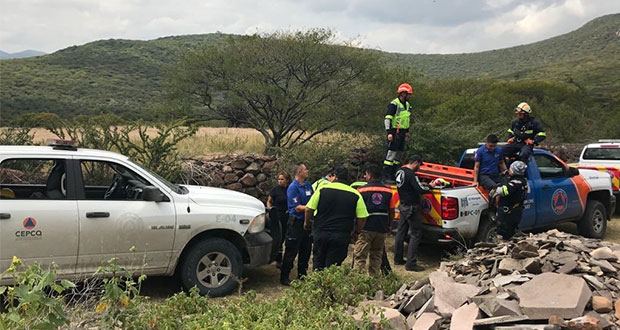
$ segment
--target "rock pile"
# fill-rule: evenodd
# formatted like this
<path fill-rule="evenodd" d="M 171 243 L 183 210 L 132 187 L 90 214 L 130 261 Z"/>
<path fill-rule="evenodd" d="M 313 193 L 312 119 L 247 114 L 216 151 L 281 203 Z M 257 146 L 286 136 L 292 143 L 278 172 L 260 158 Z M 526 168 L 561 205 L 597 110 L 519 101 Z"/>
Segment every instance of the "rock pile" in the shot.
<path fill-rule="evenodd" d="M 203 185 L 208 186 L 225 188 L 243 192 L 258 198 L 264 200 L 274 184 L 275 180 L 277 161 L 275 156 L 259 156 L 251 154 L 240 155 L 242 156 L 228 155 L 223 157 L 207 160 L 188 160 L 185 164 L 185 181 L 189 184 Z"/>
<path fill-rule="evenodd" d="M 551 230 L 545 233 L 524 235 L 503 243 L 479 243 L 460 260 L 442 263 L 439 270 L 431 274 L 428 279 L 403 286 L 394 294 L 384 299 L 379 292 L 376 299 L 363 304 L 379 306 L 383 309 L 394 309 L 400 312 L 398 320 L 390 320 L 390 324 L 397 324 L 399 329 L 535 329 L 620 329 L 620 245 L 564 233 L 557 230 Z"/>

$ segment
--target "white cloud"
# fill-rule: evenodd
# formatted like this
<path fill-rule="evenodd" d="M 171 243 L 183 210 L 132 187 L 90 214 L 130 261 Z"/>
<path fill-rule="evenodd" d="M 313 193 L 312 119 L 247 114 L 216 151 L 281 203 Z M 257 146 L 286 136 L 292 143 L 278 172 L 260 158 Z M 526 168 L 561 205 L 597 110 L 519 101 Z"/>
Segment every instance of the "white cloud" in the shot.
<path fill-rule="evenodd" d="M 11 52 L 27 49 L 36 49 L 50 52 L 69 46 L 107 38 L 150 39 L 171 35 L 219 32 L 245 34 L 268 32 L 285 29 L 302 29 L 325 27 L 336 30 L 341 40 L 359 39 L 364 46 L 395 52 L 434 53 L 470 52 L 511 46 L 540 40 L 573 30 L 590 20 L 601 15 L 620 12 L 620 0 L 420 0 L 403 4 L 402 1 L 386 0 L 380 2 L 372 0 L 275 0 L 256 1 L 242 0 L 188 0 L 180 1 L 156 0 L 0 0 L 0 49 Z"/>

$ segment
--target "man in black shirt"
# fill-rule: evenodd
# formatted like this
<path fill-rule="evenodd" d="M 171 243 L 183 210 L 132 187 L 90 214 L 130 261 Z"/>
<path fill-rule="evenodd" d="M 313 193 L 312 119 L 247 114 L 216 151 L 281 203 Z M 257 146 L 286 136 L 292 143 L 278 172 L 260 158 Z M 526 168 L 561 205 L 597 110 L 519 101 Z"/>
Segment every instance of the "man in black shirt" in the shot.
<path fill-rule="evenodd" d="M 403 250 L 404 240 L 408 231 L 410 236 L 408 247 L 405 269 L 409 271 L 424 271 L 423 267 L 417 265 L 416 253 L 421 237 L 421 232 L 422 228 L 420 207 L 421 195 L 429 191 L 428 187 L 420 182 L 415 173 L 423 163 L 420 155 L 415 155 L 409 158 L 408 163 L 402 166 L 396 173 L 396 183 L 398 190 L 400 201 L 400 220 L 395 240 L 394 260 L 396 264 L 401 264 L 405 263 L 403 259 Z"/>
<path fill-rule="evenodd" d="M 334 264 L 341 265 L 348 253 L 348 245 L 351 239 L 355 237 L 363 227 L 368 214 L 362 197 L 358 191 L 345 184 L 349 173 L 343 168 L 337 168 L 335 180 L 322 186 L 319 190 L 314 193 L 306 205 L 304 227 L 308 230 L 315 211 L 313 237 L 314 241 L 313 258 L 313 271 L 319 271 Z M 354 226 L 358 232 L 353 234 Z M 357 227 L 354 221 L 357 217 Z"/>
<path fill-rule="evenodd" d="M 521 220 L 524 202 L 527 196 L 528 187 L 528 183 L 525 177 L 527 166 L 524 162 L 516 161 L 511 164 L 509 169 L 510 181 L 506 184 L 496 188 L 496 200 L 498 204 L 497 217 L 497 228 L 498 240 L 508 240 L 513 236 Z"/>
<path fill-rule="evenodd" d="M 369 215 L 363 228 L 355 244 L 354 257 L 354 267 L 360 271 L 365 271 L 367 258 L 369 259 L 368 268 L 368 273 L 374 276 L 379 275 L 381 269 L 382 259 L 382 255 L 384 251 L 385 240 L 387 233 L 391 231 L 392 222 L 394 218 L 394 209 L 396 200 L 393 196 L 391 188 L 381 183 L 381 170 L 375 166 L 370 166 L 365 169 L 364 179 L 369 183 L 358 189 L 364 200 Z"/>

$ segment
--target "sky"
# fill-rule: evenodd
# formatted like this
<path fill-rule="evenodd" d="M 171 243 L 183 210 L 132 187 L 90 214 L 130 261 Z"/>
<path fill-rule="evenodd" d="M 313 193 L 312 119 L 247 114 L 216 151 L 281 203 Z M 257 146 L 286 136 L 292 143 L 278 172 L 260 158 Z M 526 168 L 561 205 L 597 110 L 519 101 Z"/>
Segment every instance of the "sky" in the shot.
<path fill-rule="evenodd" d="M 572 31 L 595 17 L 620 12 L 620 0 L 412 0 L 406 1 L 384 0 L 380 1 L 358 0 L 96 0 L 0 0 L 0 50 L 11 53 L 29 49 L 49 52 L 97 40 L 114 38 L 148 40 L 166 36 L 218 32 L 238 34 L 268 33 L 283 30 L 303 30 L 311 28 L 328 28 L 334 30 L 342 41 L 354 41 L 358 46 L 393 52 L 412 53 L 464 53 L 509 47 L 538 41 Z"/>

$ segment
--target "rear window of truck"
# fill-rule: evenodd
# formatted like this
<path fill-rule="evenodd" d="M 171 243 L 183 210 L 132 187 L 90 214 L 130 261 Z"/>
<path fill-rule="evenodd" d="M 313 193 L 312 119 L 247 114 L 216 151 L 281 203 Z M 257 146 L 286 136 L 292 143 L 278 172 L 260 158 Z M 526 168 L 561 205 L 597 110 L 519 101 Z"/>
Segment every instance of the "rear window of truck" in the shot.
<path fill-rule="evenodd" d="M 587 148 L 583 155 L 583 159 L 590 160 L 620 160 L 620 146 L 616 146 L 612 147 L 605 147 Z"/>

